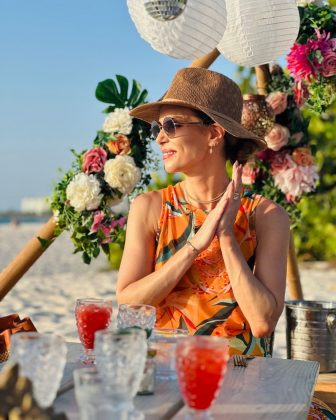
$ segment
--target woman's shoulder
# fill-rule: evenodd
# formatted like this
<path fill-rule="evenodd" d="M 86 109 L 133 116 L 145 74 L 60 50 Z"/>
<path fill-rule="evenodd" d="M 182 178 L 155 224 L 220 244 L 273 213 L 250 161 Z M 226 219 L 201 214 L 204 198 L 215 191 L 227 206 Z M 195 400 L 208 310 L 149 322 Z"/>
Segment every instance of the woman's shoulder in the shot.
<path fill-rule="evenodd" d="M 281 224 L 284 229 L 288 227 L 289 229 L 290 222 L 288 214 L 282 206 L 271 200 L 260 195 L 259 203 L 256 209 L 256 219 L 262 221 L 264 225 L 268 222 L 271 224 Z"/>

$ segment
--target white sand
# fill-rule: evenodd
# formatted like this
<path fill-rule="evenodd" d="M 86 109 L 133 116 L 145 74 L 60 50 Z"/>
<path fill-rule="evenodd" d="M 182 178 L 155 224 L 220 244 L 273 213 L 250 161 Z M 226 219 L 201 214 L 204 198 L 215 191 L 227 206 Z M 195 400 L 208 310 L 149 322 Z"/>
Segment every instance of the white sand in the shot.
<path fill-rule="evenodd" d="M 30 316 L 39 332 L 54 332 L 72 341 L 77 340 L 77 336 L 74 315 L 74 306 L 76 298 L 85 297 L 102 297 L 112 299 L 116 310 L 115 288 L 117 272 L 111 271 L 103 255 L 88 266 L 83 263 L 79 254 L 73 255 L 73 246 L 67 234 L 62 234 L 39 259 L 5 298 L 0 305 L 0 317 L 15 312 L 19 313 L 21 317 Z M 300 265 L 300 273 L 304 296 L 308 300 L 315 300 L 336 301 L 336 269 L 329 267 L 327 263 L 318 262 Z M 10 261 L 34 235 L 41 226 L 37 224 L 24 224 L 17 227 L 9 225 L 0 225 L 0 269 L 2 270 Z M 286 358 L 285 318 L 283 314 L 279 321 L 275 336 L 274 357 Z"/>

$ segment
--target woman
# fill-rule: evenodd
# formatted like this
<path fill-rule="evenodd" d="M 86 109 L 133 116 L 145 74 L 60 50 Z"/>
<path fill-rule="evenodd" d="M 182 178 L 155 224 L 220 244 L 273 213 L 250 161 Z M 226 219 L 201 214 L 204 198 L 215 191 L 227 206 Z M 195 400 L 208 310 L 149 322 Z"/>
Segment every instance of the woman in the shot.
<path fill-rule="evenodd" d="M 132 204 L 128 220 L 126 242 L 118 279 L 117 292 L 118 303 L 145 303 L 157 306 L 157 327 L 187 327 L 191 334 L 221 335 L 230 338 L 230 354 L 241 353 L 266 356 L 271 354 L 270 339 L 283 309 L 289 230 L 288 216 L 282 208 L 261 196 L 247 192 L 242 194 L 242 165 L 252 152 L 266 147 L 265 142 L 241 126 L 242 97 L 239 88 L 233 81 L 218 73 L 198 68 L 185 68 L 177 73 L 169 89 L 160 101 L 140 106 L 131 111 L 131 115 L 152 123 L 152 133 L 162 151 L 165 169 L 168 173 L 181 172 L 186 178 L 174 187 L 139 195 Z M 234 162 L 232 181 L 228 176 L 226 169 L 227 160 Z"/>

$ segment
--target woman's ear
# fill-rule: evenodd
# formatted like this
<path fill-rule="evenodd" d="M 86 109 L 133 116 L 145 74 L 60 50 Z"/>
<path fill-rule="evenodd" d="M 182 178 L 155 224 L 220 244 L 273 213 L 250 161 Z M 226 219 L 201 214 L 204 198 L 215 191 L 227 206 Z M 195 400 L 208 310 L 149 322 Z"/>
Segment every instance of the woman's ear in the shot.
<path fill-rule="evenodd" d="M 215 123 L 210 126 L 210 130 L 209 145 L 213 147 L 216 146 L 222 142 L 223 142 L 226 131 L 225 130 L 222 126 L 217 123 Z"/>

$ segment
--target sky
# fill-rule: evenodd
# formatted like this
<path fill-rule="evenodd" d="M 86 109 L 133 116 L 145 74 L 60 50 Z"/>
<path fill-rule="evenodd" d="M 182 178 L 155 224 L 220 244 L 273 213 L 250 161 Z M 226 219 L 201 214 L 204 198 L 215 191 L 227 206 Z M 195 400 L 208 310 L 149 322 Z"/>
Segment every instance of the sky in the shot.
<path fill-rule="evenodd" d="M 58 169 L 69 170 L 73 157 L 69 149 L 81 151 L 90 147 L 97 132 L 101 127 L 105 118 L 101 111 L 106 106 L 95 98 L 95 88 L 99 81 L 121 74 L 130 79 L 137 79 L 149 92 L 149 100 L 157 100 L 166 89 L 177 70 L 189 65 L 189 61 L 175 59 L 154 51 L 139 35 L 129 15 L 125 0 L 0 0 L 0 193 L 0 211 L 19 210 L 22 197 L 45 197 L 51 194 L 53 187 L 60 177 Z M 210 68 L 234 78 L 236 66 L 220 56 Z"/>

